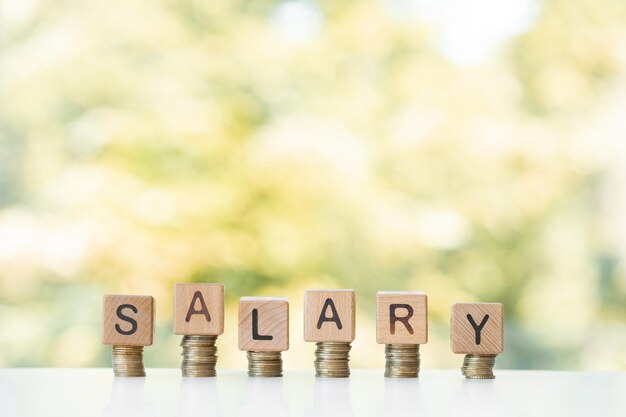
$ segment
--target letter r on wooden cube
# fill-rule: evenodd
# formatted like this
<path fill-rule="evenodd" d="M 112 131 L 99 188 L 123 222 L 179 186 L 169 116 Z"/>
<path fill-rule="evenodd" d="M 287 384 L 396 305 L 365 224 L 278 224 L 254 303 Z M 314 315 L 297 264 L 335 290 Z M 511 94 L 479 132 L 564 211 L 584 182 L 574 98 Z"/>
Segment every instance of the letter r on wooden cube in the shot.
<path fill-rule="evenodd" d="M 153 296 L 125 295 L 104 295 L 103 300 L 103 343 L 108 345 L 125 346 L 148 346 L 153 345 L 155 306 L 155 302 Z"/>
<path fill-rule="evenodd" d="M 308 342 L 352 342 L 355 337 L 355 294 L 353 290 L 306 290 L 304 297 L 304 339 Z"/>
<path fill-rule="evenodd" d="M 278 297 L 241 297 L 239 304 L 239 338 L 238 345 L 240 350 L 245 351 L 267 352 L 276 351 L 286 351 L 289 347 L 289 305 L 286 298 Z"/>
<path fill-rule="evenodd" d="M 428 328 L 427 295 L 423 292 L 389 292 L 383 291 L 377 293 L 376 299 L 377 301 L 377 342 L 381 344 L 425 344 L 428 340 Z"/>
<path fill-rule="evenodd" d="M 180 335 L 215 336 L 221 335 L 224 330 L 224 285 L 220 283 L 180 283 L 175 285 L 174 294 L 174 334 Z"/>
<path fill-rule="evenodd" d="M 479 355 L 498 354 L 503 352 L 503 347 L 504 341 L 503 330 L 504 312 L 503 305 L 499 303 L 457 303 L 452 306 L 451 327 L 451 336 L 452 352 L 459 354 L 474 354 Z"/>

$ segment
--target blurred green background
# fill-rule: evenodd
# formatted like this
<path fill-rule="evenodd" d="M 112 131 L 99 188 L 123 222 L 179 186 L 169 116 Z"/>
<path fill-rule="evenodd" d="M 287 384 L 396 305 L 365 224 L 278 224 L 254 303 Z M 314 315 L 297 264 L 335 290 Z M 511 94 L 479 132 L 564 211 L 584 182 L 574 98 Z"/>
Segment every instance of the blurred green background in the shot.
<path fill-rule="evenodd" d="M 147 367 L 179 367 L 179 338 L 171 330 L 174 282 L 225 282 L 227 295 L 226 331 L 218 342 L 221 367 L 245 367 L 245 354 L 236 350 L 236 301 L 243 295 L 287 295 L 291 303 L 292 349 L 283 355 L 288 368 L 312 366 L 313 346 L 302 341 L 302 294 L 306 288 L 354 288 L 357 292 L 357 335 L 352 356 L 355 367 L 383 366 L 383 347 L 375 343 L 375 293 L 379 290 L 425 290 L 430 297 L 430 342 L 422 348 L 423 368 L 458 367 L 462 359 L 449 351 L 450 304 L 459 301 L 499 301 L 506 306 L 505 352 L 497 359 L 499 368 L 625 370 L 626 364 L 626 2 L 620 0 L 476 0 L 281 1 L 197 0 L 8 0 L 0 8 L 0 366 L 109 366 L 109 349 L 101 345 L 101 296 L 106 293 L 151 294 L 158 300 L 156 342 L 146 353 Z"/>

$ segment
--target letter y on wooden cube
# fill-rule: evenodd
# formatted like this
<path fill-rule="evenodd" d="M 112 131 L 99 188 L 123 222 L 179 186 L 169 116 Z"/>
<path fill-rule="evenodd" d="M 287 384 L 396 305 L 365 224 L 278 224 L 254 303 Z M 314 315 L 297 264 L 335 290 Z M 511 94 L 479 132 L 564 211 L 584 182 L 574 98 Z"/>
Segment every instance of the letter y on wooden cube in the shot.
<path fill-rule="evenodd" d="M 304 297 L 304 339 L 308 342 L 352 342 L 355 337 L 355 294 L 353 290 L 306 290 Z"/>
<path fill-rule="evenodd" d="M 288 350 L 289 346 L 289 305 L 286 298 L 278 297 L 241 297 L 239 304 L 239 349 L 243 351 L 255 351 L 259 352 L 282 351 Z"/>
<path fill-rule="evenodd" d="M 424 292 L 378 292 L 376 297 L 377 301 L 377 342 L 381 344 L 425 344 L 428 340 L 428 324 L 427 297 Z"/>
<path fill-rule="evenodd" d="M 126 346 L 149 346 L 153 344 L 154 326 L 155 304 L 153 296 L 123 295 L 105 295 L 103 298 L 103 343 L 107 345 Z"/>
<path fill-rule="evenodd" d="M 504 314 L 503 305 L 499 303 L 457 303 L 452 306 L 451 327 L 451 336 L 452 352 L 459 354 L 472 354 L 481 355 L 498 354 L 503 352 L 503 326 Z"/>
<path fill-rule="evenodd" d="M 220 283 L 180 283 L 175 285 L 174 293 L 174 334 L 180 335 L 215 336 L 221 335 L 224 330 L 224 285 Z"/>

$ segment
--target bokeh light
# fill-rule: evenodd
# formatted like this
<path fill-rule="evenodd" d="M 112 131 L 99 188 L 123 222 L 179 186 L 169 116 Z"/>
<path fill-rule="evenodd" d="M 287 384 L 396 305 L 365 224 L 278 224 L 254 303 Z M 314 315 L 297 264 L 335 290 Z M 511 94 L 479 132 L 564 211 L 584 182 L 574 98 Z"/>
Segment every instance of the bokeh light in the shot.
<path fill-rule="evenodd" d="M 375 343 L 375 292 L 381 290 L 423 290 L 429 294 L 430 338 L 422 350 L 423 368 L 458 367 L 461 359 L 449 352 L 449 307 L 456 301 L 500 301 L 506 308 L 505 352 L 497 362 L 501 368 L 626 370 L 626 143 L 622 136 L 626 129 L 626 2 L 614 0 L 423 1 L 419 0 L 337 1 L 294 0 L 261 2 L 137 0 L 20 0 L 0 3 L 0 366 L 108 366 L 109 350 L 100 344 L 102 294 L 109 293 L 151 294 L 157 298 L 156 344 L 146 351 L 146 366 L 175 367 L 180 363 L 179 339 L 172 331 L 173 285 L 178 282 L 224 281 L 227 295 L 226 333 L 219 340 L 220 367 L 244 367 L 246 355 L 236 350 L 237 300 L 244 295 L 288 296 L 291 303 L 291 350 L 284 355 L 286 368 L 311 367 L 313 347 L 302 341 L 302 295 L 306 288 L 354 288 L 357 292 L 357 335 L 352 356 L 355 367 L 383 366 L 383 347 Z"/>

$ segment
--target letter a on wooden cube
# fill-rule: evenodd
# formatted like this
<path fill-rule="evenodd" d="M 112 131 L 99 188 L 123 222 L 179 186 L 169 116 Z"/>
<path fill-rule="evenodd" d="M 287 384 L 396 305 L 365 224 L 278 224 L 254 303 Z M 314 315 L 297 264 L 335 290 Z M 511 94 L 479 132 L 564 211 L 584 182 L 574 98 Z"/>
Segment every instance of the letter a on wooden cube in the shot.
<path fill-rule="evenodd" d="M 306 290 L 304 297 L 304 339 L 308 342 L 352 342 L 355 337 L 355 294 L 353 290 Z"/>
<path fill-rule="evenodd" d="M 426 344 L 428 339 L 427 295 L 423 292 L 377 292 L 377 342 L 381 344 Z"/>
<path fill-rule="evenodd" d="M 459 354 L 498 354 L 503 352 L 503 326 L 504 314 L 503 305 L 499 303 L 457 303 L 452 306 L 451 327 L 451 336 L 452 352 Z"/>
<path fill-rule="evenodd" d="M 175 285 L 174 294 L 174 334 L 179 335 L 216 336 L 223 334 L 224 329 L 224 285 L 220 283 L 180 283 Z"/>
<path fill-rule="evenodd" d="M 154 326 L 155 302 L 153 296 L 123 295 L 105 295 L 103 299 L 103 343 L 108 345 L 125 346 L 149 346 L 153 344 Z"/>
<path fill-rule="evenodd" d="M 241 297 L 239 304 L 239 349 L 243 351 L 256 351 L 260 352 L 275 351 L 286 351 L 289 347 L 289 305 L 286 298 L 276 297 Z"/>

